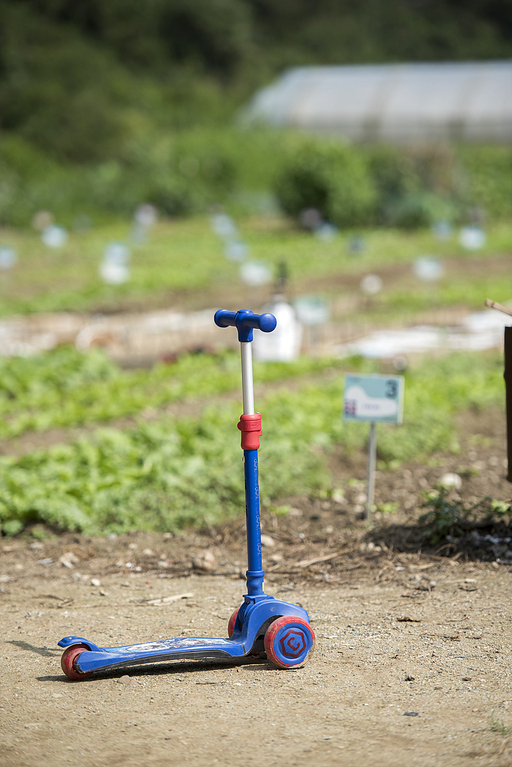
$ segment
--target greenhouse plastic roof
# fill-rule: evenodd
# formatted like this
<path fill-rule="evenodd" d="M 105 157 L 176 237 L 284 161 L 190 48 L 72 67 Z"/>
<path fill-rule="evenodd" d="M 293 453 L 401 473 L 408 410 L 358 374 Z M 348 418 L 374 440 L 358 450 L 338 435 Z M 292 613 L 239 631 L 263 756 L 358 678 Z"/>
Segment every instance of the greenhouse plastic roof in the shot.
<path fill-rule="evenodd" d="M 282 127 L 290 127 L 341 135 L 353 140 L 404 142 L 445 139 L 476 141 L 512 142 L 512 61 L 503 61 L 345 66 L 324 66 L 295 68 L 287 71 L 273 84 L 257 92 L 242 114 L 245 124 L 261 123 Z"/>

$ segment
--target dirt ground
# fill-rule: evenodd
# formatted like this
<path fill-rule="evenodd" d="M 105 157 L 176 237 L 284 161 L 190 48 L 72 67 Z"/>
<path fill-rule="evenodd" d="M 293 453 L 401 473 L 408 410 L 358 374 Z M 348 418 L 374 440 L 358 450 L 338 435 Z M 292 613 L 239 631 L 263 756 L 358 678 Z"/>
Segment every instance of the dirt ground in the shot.
<path fill-rule="evenodd" d="M 425 549 L 417 523 L 423 491 L 434 486 L 445 472 L 459 472 L 463 482 L 460 495 L 467 501 L 489 495 L 501 500 L 510 499 L 510 484 L 505 481 L 503 413 L 466 415 L 461 454 L 433 456 L 427 466 L 412 462 L 391 473 L 377 474 L 376 502 L 396 502 L 399 510 L 391 516 L 379 514 L 371 531 L 362 520 L 365 469 L 363 459 L 332 458 L 339 479 L 356 478 L 343 496 L 321 501 L 302 497 L 287 499 L 291 508 L 287 516 L 263 515 L 266 592 L 307 608 L 317 639 L 316 650 L 303 668 L 281 672 L 262 658 L 234 664 L 223 662 L 174 662 L 100 673 L 83 682 L 71 682 L 61 673 L 58 639 L 71 634 L 85 636 L 101 646 L 113 646 L 175 636 L 226 636 L 226 622 L 244 594 L 244 547 L 243 518 L 209 531 L 179 535 L 135 534 L 100 540 L 77 535 L 0 540 L 0 620 L 2 628 L 0 694 L 0 763 L 4 767 L 73 765 L 91 767 L 237 764 L 410 766 L 505 767 L 512 765 L 512 649 L 511 645 L 512 553 L 509 540 L 494 531 L 479 530 L 481 548 L 451 542 Z"/>

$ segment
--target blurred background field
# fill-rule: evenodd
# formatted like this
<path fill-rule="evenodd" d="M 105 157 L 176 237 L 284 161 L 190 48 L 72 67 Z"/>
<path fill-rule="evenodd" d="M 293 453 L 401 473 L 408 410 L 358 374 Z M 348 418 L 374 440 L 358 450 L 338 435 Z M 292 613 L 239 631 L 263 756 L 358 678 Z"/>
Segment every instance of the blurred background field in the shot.
<path fill-rule="evenodd" d="M 20 313 L 67 311 L 108 312 L 133 309 L 174 307 L 188 309 L 211 308 L 220 299 L 251 300 L 250 291 L 240 278 L 239 264 L 226 258 L 223 243 L 212 230 L 209 218 L 205 216 L 169 221 L 165 219 L 154 226 L 149 241 L 139 244 L 130 243 L 131 224 L 126 221 L 107 223 L 84 232 L 71 232 L 66 243 L 60 248 L 46 248 L 37 232 L 7 228 L 1 230 L 2 244 L 14 248 L 19 258 L 16 266 L 0 275 L 0 313 L 5 316 Z M 302 292 L 317 288 L 334 300 L 353 292 L 354 282 L 369 271 L 392 271 L 390 281 L 365 309 L 372 312 L 417 311 L 431 306 L 457 304 L 469 309 L 481 307 L 484 294 L 503 302 L 511 296 L 512 278 L 507 267 L 512 237 L 512 225 L 506 218 L 488 225 L 486 247 L 468 252 L 459 242 L 457 229 L 445 240 L 440 240 L 426 227 L 411 232 L 390 228 L 373 228 L 342 231 L 326 241 L 300 230 L 290 220 L 274 215 L 236 218 L 242 240 L 249 250 L 251 259 L 268 264 L 271 278 L 263 291 L 256 285 L 257 301 L 270 292 L 281 262 L 287 263 L 291 290 Z M 106 245 L 111 242 L 125 242 L 131 249 L 131 278 L 121 285 L 107 285 L 101 278 L 99 270 Z M 429 291 L 417 278 L 414 285 L 399 283 L 413 279 L 414 260 L 425 254 L 444 260 L 447 274 L 439 279 L 435 291 Z M 353 252 L 354 242 L 361 243 L 362 251 Z"/>
<path fill-rule="evenodd" d="M 379 442 L 380 469 L 390 471 L 409 460 L 425 462 L 460 451 L 457 417 L 466 412 L 503 412 L 502 357 L 498 343 L 454 347 L 441 343 L 434 356 L 396 354 L 365 355 L 347 346 L 370 333 L 426 326 L 466 343 L 469 324 L 489 322 L 478 314 L 486 297 L 506 304 L 512 298 L 512 146 L 504 142 L 425 141 L 394 145 L 246 123 L 246 105 L 254 94 L 288 67 L 512 59 L 512 13 L 506 2 L 434 2 L 415 7 L 400 2 L 316 3 L 314 16 L 306 0 L 156 0 L 150 4 L 122 0 L 5 0 L 0 7 L 0 404 L 0 520 L 2 534 L 13 535 L 43 522 L 51 530 L 77 530 L 93 534 L 145 528 L 171 532 L 189 525 L 211 525 L 244 510 L 236 427 L 240 381 L 233 339 L 203 328 L 203 314 L 219 307 L 262 309 L 279 285 L 290 302 L 314 299 L 327 315 L 320 327 L 305 328 L 302 356 L 290 363 L 258 363 L 254 371 L 265 419 L 265 456 L 261 457 L 264 507 L 286 511 L 281 500 L 298 493 L 327 499 L 344 493 L 332 463 L 365 453 L 366 430 L 341 422 L 341 395 L 344 371 L 403 372 L 406 376 L 406 419 L 401 429 L 383 429 Z M 175 325 L 173 340 L 143 354 L 112 352 L 112 344 L 146 322 Z M 199 328 L 191 341 L 184 328 L 194 320 Z"/>

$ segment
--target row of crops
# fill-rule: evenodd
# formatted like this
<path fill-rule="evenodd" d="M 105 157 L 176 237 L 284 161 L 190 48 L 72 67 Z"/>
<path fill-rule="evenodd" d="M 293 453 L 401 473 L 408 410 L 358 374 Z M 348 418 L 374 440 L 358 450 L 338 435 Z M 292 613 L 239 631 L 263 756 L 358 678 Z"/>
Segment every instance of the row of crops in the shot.
<path fill-rule="evenodd" d="M 62 530 L 77 530 L 92 534 L 140 529 L 177 530 L 184 526 L 210 524 L 240 513 L 244 507 L 239 438 L 236 425 L 240 411 L 238 397 L 218 397 L 239 390 L 239 359 L 234 353 L 184 356 L 173 364 L 156 366 L 150 370 L 122 370 L 96 350 L 82 355 L 71 348 L 62 348 L 35 358 L 3 360 L 0 369 L 0 404 L 4 452 L 10 452 L 7 437 L 29 438 L 37 430 L 43 439 L 50 429 L 68 427 L 60 435 L 59 444 L 20 455 L 0 457 L 0 521 L 4 535 L 12 535 L 37 522 Z M 269 363 L 255 366 L 255 379 L 261 393 L 257 402 L 263 414 L 264 434 L 261 455 L 262 499 L 267 506 L 296 493 L 329 496 L 336 489 L 327 467 L 329 453 L 337 446 L 348 453 L 364 448 L 368 432 L 363 425 L 341 421 L 341 397 L 344 370 L 377 371 L 376 364 L 356 359 L 342 361 L 303 359 L 290 365 Z M 479 357 L 478 366 L 472 354 L 458 354 L 421 364 L 406 372 L 405 422 L 401 428 L 381 428 L 379 435 L 379 460 L 390 468 L 412 458 L 429 459 L 437 451 L 458 450 L 454 417 L 457 412 L 503 405 L 502 359 L 499 354 L 491 353 Z M 168 406 L 186 399 L 192 415 L 178 416 Z"/>

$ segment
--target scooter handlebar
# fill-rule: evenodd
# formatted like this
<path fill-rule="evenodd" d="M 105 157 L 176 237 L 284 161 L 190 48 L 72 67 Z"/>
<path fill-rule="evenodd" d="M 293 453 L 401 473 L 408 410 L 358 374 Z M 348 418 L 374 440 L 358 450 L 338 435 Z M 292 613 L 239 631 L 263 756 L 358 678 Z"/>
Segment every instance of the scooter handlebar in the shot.
<path fill-rule="evenodd" d="M 266 313 L 258 315 L 249 310 L 240 310 L 236 312 L 220 309 L 215 313 L 214 320 L 216 325 L 223 328 L 233 326 L 237 328 L 239 341 L 244 342 L 249 342 L 253 340 L 253 329 L 258 329 L 267 333 L 271 332 L 277 327 L 277 320 L 275 316 L 270 313 Z"/>

